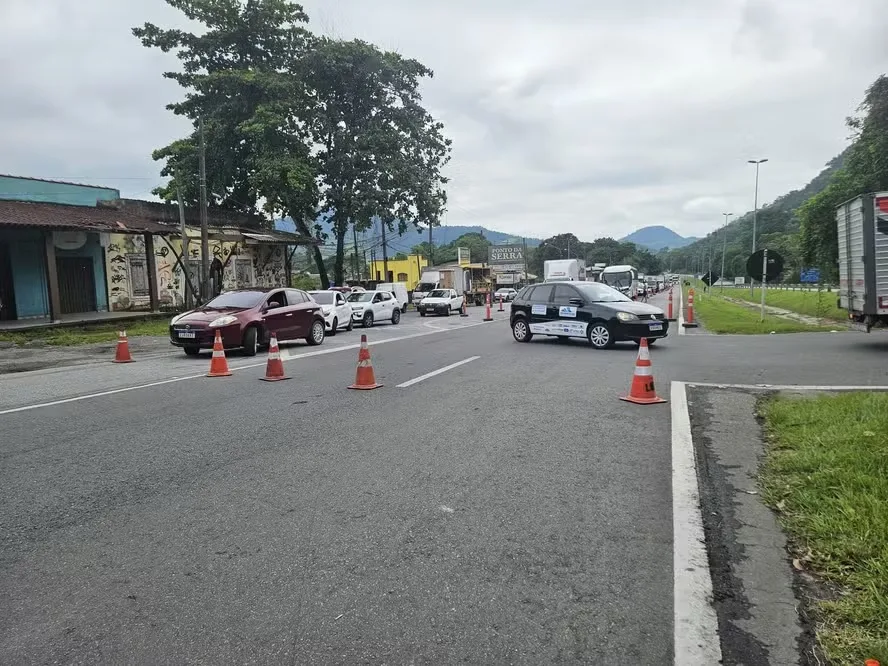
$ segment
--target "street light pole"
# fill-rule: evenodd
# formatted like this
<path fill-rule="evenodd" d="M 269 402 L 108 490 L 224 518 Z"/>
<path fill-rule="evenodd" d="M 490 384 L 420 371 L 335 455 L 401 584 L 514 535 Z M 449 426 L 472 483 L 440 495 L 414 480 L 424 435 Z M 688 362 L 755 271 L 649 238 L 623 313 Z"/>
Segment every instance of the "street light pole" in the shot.
<path fill-rule="evenodd" d="M 723 249 L 721 267 L 721 274 L 720 278 L 722 281 L 721 288 L 722 294 L 724 291 L 725 263 L 726 253 L 726 237 L 728 221 L 729 217 L 733 215 L 732 213 L 726 213 L 723 213 L 725 220 L 723 231 Z"/>
<path fill-rule="evenodd" d="M 753 254 L 756 250 L 757 218 L 758 204 L 759 168 L 761 164 L 768 161 L 766 157 L 765 159 L 753 160 L 748 160 L 748 163 L 755 165 L 755 176 L 754 211 L 753 227 L 752 248 Z"/>

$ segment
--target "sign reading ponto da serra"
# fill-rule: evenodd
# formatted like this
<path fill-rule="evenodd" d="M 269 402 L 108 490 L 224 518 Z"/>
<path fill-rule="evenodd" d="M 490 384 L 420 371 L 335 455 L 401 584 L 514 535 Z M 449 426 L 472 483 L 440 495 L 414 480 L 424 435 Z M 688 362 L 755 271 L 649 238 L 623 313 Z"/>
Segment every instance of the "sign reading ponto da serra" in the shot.
<path fill-rule="evenodd" d="M 497 246 L 490 246 L 488 250 L 488 265 L 494 265 L 523 264 L 524 258 L 523 249 L 523 245 L 499 245 Z"/>

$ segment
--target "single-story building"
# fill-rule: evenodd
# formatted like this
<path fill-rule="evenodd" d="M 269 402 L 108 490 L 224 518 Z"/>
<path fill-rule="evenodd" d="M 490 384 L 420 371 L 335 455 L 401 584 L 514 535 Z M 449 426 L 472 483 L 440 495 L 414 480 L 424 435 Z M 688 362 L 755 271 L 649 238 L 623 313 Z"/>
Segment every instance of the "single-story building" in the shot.
<path fill-rule="evenodd" d="M 198 301 L 201 260 L 201 233 L 197 211 L 187 210 L 183 227 L 176 204 L 122 199 L 115 189 L 0 175 L 0 327 L 6 322 L 31 323 L 83 319 L 96 320 L 126 312 L 180 310 Z M 209 273 L 211 295 L 233 287 L 285 285 L 289 279 L 294 248 L 315 242 L 292 233 L 262 229 L 262 220 L 229 211 L 210 210 L 209 240 L 210 258 Z"/>

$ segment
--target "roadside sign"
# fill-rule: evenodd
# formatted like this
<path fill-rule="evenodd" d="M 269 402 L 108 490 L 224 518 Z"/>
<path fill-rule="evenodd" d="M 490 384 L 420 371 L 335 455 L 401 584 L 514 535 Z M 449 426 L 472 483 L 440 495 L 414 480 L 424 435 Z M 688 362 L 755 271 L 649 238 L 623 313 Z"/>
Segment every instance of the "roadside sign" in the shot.
<path fill-rule="evenodd" d="M 814 268 L 803 268 L 800 273 L 800 281 L 803 283 L 818 283 L 820 280 L 820 269 Z"/>
<path fill-rule="evenodd" d="M 709 286 L 712 286 L 716 282 L 717 282 L 720 276 L 713 273 L 707 272 L 699 279 Z"/>
<path fill-rule="evenodd" d="M 737 285 L 744 285 L 745 283 L 745 277 L 741 276 L 736 276 L 734 279 L 734 284 Z"/>
<path fill-rule="evenodd" d="M 504 266 L 520 266 L 519 270 L 523 270 L 524 254 L 524 250 L 523 245 L 515 244 L 510 245 L 496 245 L 488 247 L 488 265 L 500 267 Z"/>
<path fill-rule="evenodd" d="M 773 250 L 767 250 L 767 266 L 765 276 L 768 281 L 774 280 L 783 271 L 784 261 L 781 255 L 777 252 Z M 760 281 L 762 277 L 764 254 L 766 250 L 762 249 L 757 251 L 749 256 L 746 263 L 746 272 L 752 278 Z"/>

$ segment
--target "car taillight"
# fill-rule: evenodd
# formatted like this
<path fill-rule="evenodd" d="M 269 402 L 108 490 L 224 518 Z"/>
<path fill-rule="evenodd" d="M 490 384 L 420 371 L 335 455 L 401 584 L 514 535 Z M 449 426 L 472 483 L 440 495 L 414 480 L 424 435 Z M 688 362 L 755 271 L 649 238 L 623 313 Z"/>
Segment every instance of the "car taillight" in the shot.
<path fill-rule="evenodd" d="M 879 308 L 888 308 L 888 297 L 883 296 L 879 296 Z"/>

